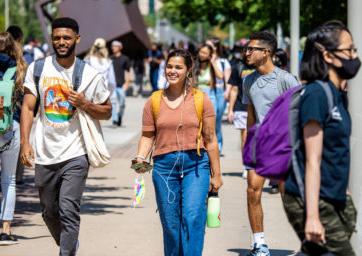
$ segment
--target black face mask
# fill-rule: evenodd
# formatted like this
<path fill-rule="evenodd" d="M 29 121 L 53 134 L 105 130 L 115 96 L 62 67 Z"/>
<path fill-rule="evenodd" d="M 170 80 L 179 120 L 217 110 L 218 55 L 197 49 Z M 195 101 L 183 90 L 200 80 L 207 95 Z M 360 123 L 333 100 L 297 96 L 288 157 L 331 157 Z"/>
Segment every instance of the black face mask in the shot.
<path fill-rule="evenodd" d="M 361 62 L 359 58 L 358 57 L 353 59 L 345 59 L 340 57 L 336 55 L 333 55 L 342 62 L 342 66 L 340 67 L 333 66 L 336 71 L 339 77 L 346 80 L 351 79 L 357 74 L 361 65 Z"/>

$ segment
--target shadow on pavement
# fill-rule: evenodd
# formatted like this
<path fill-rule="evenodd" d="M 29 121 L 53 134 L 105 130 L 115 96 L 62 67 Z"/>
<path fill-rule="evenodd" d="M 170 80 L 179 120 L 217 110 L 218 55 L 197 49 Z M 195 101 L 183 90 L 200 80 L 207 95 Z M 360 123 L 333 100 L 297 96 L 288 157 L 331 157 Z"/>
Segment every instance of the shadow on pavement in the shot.
<path fill-rule="evenodd" d="M 295 252 L 290 250 L 284 250 L 274 249 L 270 249 L 270 254 L 273 256 L 285 256 L 294 255 Z M 240 256 L 246 256 L 248 254 L 249 250 L 250 249 L 228 249 L 228 252 L 232 252 L 236 253 Z"/>
<path fill-rule="evenodd" d="M 40 206 L 39 202 L 38 191 L 34 185 L 34 171 L 32 170 L 27 172 L 23 179 L 24 184 L 20 185 L 17 185 L 16 190 L 17 195 L 16 202 L 15 214 L 13 224 L 13 226 L 36 226 L 36 224 L 30 223 L 30 216 L 40 212 Z"/>
<path fill-rule="evenodd" d="M 82 200 L 81 210 L 81 214 L 100 215 L 111 213 L 118 214 L 124 214 L 120 211 L 123 209 L 132 207 L 132 198 L 127 196 L 109 195 L 103 195 L 103 192 L 115 192 L 128 190 L 132 190 L 132 187 L 125 186 L 123 187 L 107 186 L 100 184 L 91 184 L 86 186 Z M 34 184 L 34 170 L 26 170 L 23 181 L 25 183 L 17 186 L 17 199 L 15 213 L 15 217 L 13 223 L 14 226 L 36 226 L 36 224 L 31 223 L 31 215 L 40 214 L 41 210 L 39 200 L 38 191 Z M 116 179 L 113 177 L 104 177 L 100 176 L 98 177 L 88 177 L 89 180 L 93 180 L 97 183 L 102 181 Z M 41 237 L 28 238 L 18 237 L 21 239 L 35 239 Z"/>
<path fill-rule="evenodd" d="M 86 185 L 86 187 L 84 191 L 84 193 L 91 192 L 102 192 L 117 191 L 122 189 L 119 187 L 111 187 L 95 185 Z"/>
<path fill-rule="evenodd" d="M 99 177 L 87 177 L 87 180 L 114 180 L 117 178 L 113 177 L 103 177 L 97 176 Z"/>
<path fill-rule="evenodd" d="M 115 214 L 123 214 L 123 212 L 120 212 L 117 210 L 127 208 L 131 208 L 131 204 L 129 205 L 121 205 L 109 204 L 90 202 L 91 201 L 87 202 L 84 202 L 81 206 L 81 213 L 82 215 L 86 214 L 97 215 L 101 215 L 110 213 Z"/>
<path fill-rule="evenodd" d="M 14 235 L 17 239 L 22 240 L 28 240 L 37 239 L 51 237 L 50 235 L 37 236 L 33 237 L 29 237 L 18 235 Z"/>
<path fill-rule="evenodd" d="M 223 175 L 222 176 L 237 177 L 242 178 L 243 176 L 242 172 L 225 172 L 221 174 Z"/>

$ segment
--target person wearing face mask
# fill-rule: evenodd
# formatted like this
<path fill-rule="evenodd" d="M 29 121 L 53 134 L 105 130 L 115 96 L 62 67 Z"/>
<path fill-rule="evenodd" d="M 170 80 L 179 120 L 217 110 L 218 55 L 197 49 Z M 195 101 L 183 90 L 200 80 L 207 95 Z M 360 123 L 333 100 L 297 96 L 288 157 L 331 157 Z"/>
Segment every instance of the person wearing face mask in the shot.
<path fill-rule="evenodd" d="M 350 150 L 351 118 L 347 108 L 346 81 L 356 76 L 361 64 L 351 34 L 344 24 L 338 21 L 330 21 L 319 27 L 308 35 L 301 65 L 301 80 L 306 81 L 305 90 L 300 101 L 300 115 L 299 120 L 302 146 L 297 150 L 298 162 L 301 167 L 300 173 L 305 184 L 304 202 L 299 191 L 295 175 L 292 171 L 286 181 L 283 199 L 284 207 L 291 224 L 302 242 L 302 251 L 308 255 L 320 255 L 315 250 L 325 253 L 331 253 L 338 256 L 347 255 L 351 256 L 356 255 L 350 243 L 351 236 L 355 229 L 356 221 L 356 211 L 351 196 L 347 191 L 350 165 Z M 316 80 L 321 80 L 328 84 L 333 98 L 333 108 L 330 110 L 326 93 Z"/>
<path fill-rule="evenodd" d="M 230 95 L 228 109 L 228 121 L 234 124 L 235 129 L 240 130 L 240 146 L 241 152 L 243 152 L 243 148 L 246 141 L 247 129 L 246 131 L 247 119 L 247 105 L 242 103 L 243 92 L 242 88 L 243 80 L 246 76 L 254 71 L 245 63 L 245 55 L 244 48 L 247 44 L 239 47 L 235 47 L 234 51 L 235 51 L 234 57 L 231 61 L 232 70 L 230 78 L 228 82 L 232 87 L 230 91 Z M 242 160 L 241 164 L 242 168 L 242 174 L 245 179 L 247 176 L 247 172 L 244 168 Z"/>

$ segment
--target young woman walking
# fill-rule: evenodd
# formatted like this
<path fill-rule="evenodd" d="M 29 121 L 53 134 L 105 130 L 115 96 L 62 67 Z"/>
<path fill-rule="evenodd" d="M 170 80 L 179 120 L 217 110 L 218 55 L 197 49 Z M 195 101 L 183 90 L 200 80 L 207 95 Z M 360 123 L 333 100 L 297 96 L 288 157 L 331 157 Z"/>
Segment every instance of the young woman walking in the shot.
<path fill-rule="evenodd" d="M 139 144 L 138 153 L 133 162 L 143 163 L 154 145 L 153 156 L 154 165 L 153 178 L 156 194 L 156 198 L 163 229 L 164 245 L 164 255 L 169 256 L 174 255 L 201 256 L 203 248 L 206 218 L 206 200 L 209 190 L 218 191 L 222 184 L 217 139 L 215 133 L 215 114 L 209 98 L 200 91 L 193 88 L 192 75 L 193 62 L 191 54 L 183 49 L 176 49 L 170 53 L 166 61 L 165 73 L 169 88 L 154 93 L 144 106 L 142 134 Z M 201 120 L 198 119 L 201 101 L 202 115 Z M 138 169 L 140 173 L 146 170 Z"/>
<path fill-rule="evenodd" d="M 16 171 L 18 158 L 20 147 L 20 132 L 19 128 L 20 116 L 20 107 L 19 107 L 23 91 L 23 83 L 26 70 L 26 64 L 23 58 L 23 54 L 21 49 L 8 32 L 0 33 L 0 76 L 1 80 L 6 81 L 13 80 L 15 84 L 12 101 L 12 107 L 13 123 L 9 130 L 1 134 L 0 135 L 0 149 L 1 171 L 1 192 L 2 190 L 1 213 L 0 218 L 2 221 L 2 231 L 0 235 L 0 245 L 8 245 L 17 243 L 17 239 L 11 234 L 11 223 L 13 219 L 16 199 Z M 4 98 L 2 97 L 0 105 L 0 116 L 4 117 L 5 113 L 4 104 Z"/>
<path fill-rule="evenodd" d="M 289 220 L 303 244 L 302 251 L 308 255 L 322 255 L 322 253 L 330 252 L 338 256 L 347 255 L 351 256 L 355 255 L 349 240 L 355 228 L 356 220 L 356 211 L 350 195 L 347 190 L 350 167 L 350 151 L 351 119 L 347 108 L 346 85 L 347 80 L 353 78 L 358 72 L 360 65 L 360 61 L 349 30 L 341 22 L 333 21 L 320 26 L 308 35 L 301 65 L 301 80 L 306 81 L 305 90 L 300 103 L 300 129 L 302 145 L 297 152 L 301 177 L 305 184 L 304 202 L 295 175 L 292 171 L 285 184 L 285 194 L 283 198 L 284 206 Z M 330 110 L 327 94 L 323 87 L 322 83 L 329 89 L 334 102 Z"/>
<path fill-rule="evenodd" d="M 217 57 L 212 47 L 207 44 L 205 44 L 200 47 L 197 58 L 195 68 L 196 77 L 196 81 L 197 87 L 206 93 L 209 97 L 213 105 L 216 116 L 216 133 L 218 142 L 218 146 L 219 152 L 221 152 L 223 143 L 221 125 L 222 127 L 222 119 L 223 113 L 225 109 L 225 102 L 223 94 L 223 88 L 218 88 L 218 81 L 223 78 L 223 72 L 218 68 L 218 64 Z"/>

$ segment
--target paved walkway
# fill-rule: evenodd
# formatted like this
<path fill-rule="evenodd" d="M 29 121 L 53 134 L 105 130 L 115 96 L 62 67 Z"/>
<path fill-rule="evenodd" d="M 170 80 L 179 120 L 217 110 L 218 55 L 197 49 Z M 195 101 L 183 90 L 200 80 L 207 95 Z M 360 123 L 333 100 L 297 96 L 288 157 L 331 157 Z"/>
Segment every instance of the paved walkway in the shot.
<path fill-rule="evenodd" d="M 107 167 L 90 171 L 86 190 L 83 198 L 79 256 L 161 256 L 163 251 L 161 227 L 156 209 L 154 193 L 150 175 L 145 175 L 147 194 L 140 207 L 135 209 L 131 207 L 133 192 L 132 188 L 135 176 L 129 167 L 131 158 L 135 155 L 140 127 L 142 107 L 145 99 L 139 98 L 128 98 L 124 123 L 125 127 L 112 129 L 108 122 L 104 124 L 105 138 L 112 152 L 112 163 Z M 220 194 L 222 202 L 222 227 L 218 229 L 207 229 L 206 235 L 204 256 L 245 255 L 251 243 L 251 238 L 247 215 L 246 200 L 246 182 L 240 175 L 240 168 L 239 137 L 238 133 L 231 125 L 225 124 L 223 128 L 225 139 L 225 155 L 222 159 L 222 166 L 224 185 Z M 18 199 L 16 209 L 16 218 L 13 232 L 18 238 L 21 244 L 5 247 L 0 247 L 0 256 L 48 256 L 57 255 L 58 249 L 49 234 L 41 218 L 39 203 L 33 180 L 33 170 L 26 170 L 26 184 L 18 189 Z M 291 255 L 298 246 L 298 240 L 287 221 L 284 213 L 279 195 L 263 194 L 263 202 L 265 217 L 265 230 L 267 242 L 272 250 L 272 255 L 279 256 Z"/>

